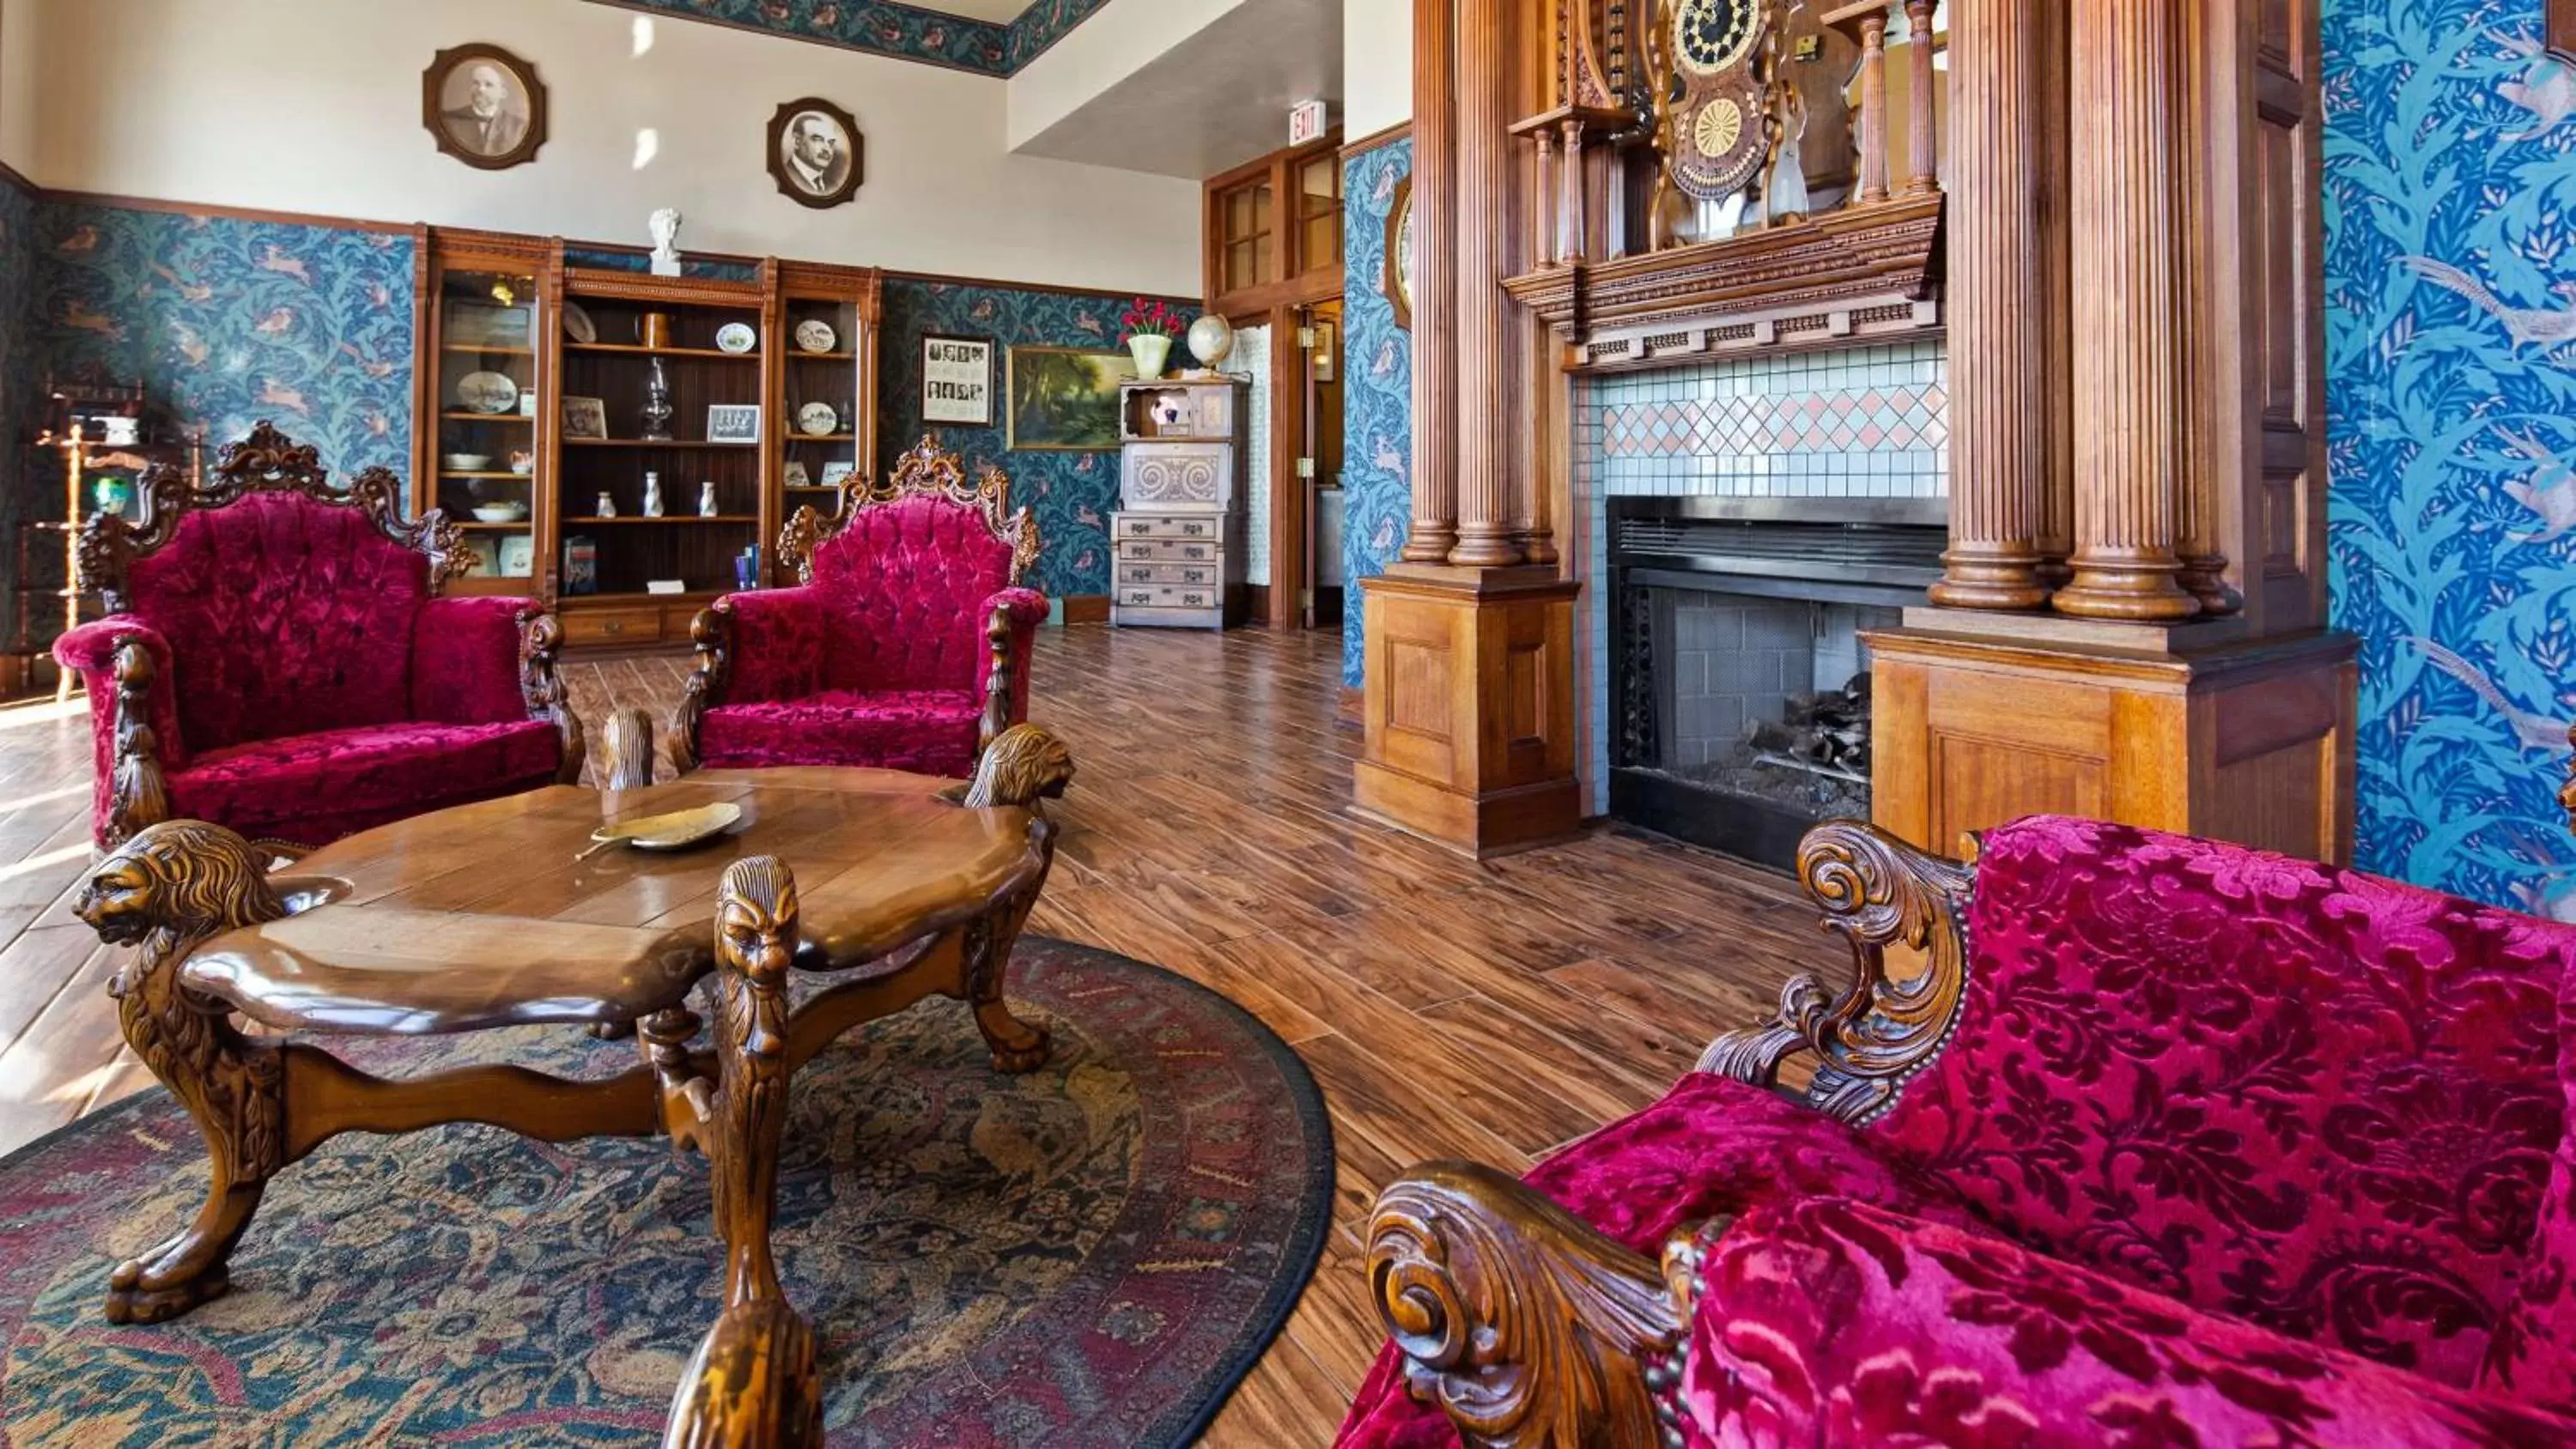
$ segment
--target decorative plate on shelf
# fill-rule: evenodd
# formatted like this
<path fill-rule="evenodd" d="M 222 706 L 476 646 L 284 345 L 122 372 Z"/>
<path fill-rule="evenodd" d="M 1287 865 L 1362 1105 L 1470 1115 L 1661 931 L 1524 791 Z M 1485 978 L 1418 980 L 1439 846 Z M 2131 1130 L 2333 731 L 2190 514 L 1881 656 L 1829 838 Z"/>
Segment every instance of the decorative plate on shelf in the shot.
<path fill-rule="evenodd" d="M 526 519 L 529 514 L 529 506 L 525 501 L 478 502 L 471 510 L 478 521 L 496 523 L 516 522 Z"/>
<path fill-rule="evenodd" d="M 794 331 L 794 339 L 801 350 L 810 353 L 828 353 L 835 349 L 838 334 L 830 324 L 819 319 L 810 318 L 798 323 Z"/>
<path fill-rule="evenodd" d="M 716 337 L 717 348 L 726 353 L 739 355 L 751 352 L 757 344 L 757 335 L 753 328 L 747 324 L 736 322 L 726 324 L 717 330 Z"/>
<path fill-rule="evenodd" d="M 799 408 L 797 415 L 798 426 L 803 433 L 810 436 L 828 435 L 838 430 L 839 420 L 837 412 L 829 403 L 809 402 Z"/>
<path fill-rule="evenodd" d="M 587 345 L 597 342 L 597 334 L 595 324 L 586 311 L 576 302 L 567 299 L 562 306 L 562 321 L 566 339 L 578 344 Z"/>
<path fill-rule="evenodd" d="M 520 393 L 518 385 L 505 373 L 480 371 L 467 374 L 458 380 L 457 399 L 472 412 L 495 415 L 507 413 L 516 409 Z"/>

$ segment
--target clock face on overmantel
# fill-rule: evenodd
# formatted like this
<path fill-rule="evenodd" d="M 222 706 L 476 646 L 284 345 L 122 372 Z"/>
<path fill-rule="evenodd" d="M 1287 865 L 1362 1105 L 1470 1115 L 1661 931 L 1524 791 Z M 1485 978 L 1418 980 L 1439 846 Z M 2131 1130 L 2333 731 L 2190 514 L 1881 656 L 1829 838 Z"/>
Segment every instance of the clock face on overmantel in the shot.
<path fill-rule="evenodd" d="M 1751 50 L 1760 28 L 1760 0 L 1680 0 L 1675 9 L 1676 54 L 1683 68 L 1701 75 L 1712 74 L 1740 64 Z"/>

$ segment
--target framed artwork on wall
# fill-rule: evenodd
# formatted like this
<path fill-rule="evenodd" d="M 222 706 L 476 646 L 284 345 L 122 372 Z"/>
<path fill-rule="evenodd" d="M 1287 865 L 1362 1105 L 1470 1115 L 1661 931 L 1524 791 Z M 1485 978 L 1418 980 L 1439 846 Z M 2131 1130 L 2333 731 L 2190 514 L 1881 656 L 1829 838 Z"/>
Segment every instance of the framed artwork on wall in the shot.
<path fill-rule="evenodd" d="M 506 169 L 532 161 L 546 139 L 546 92 L 533 65 L 494 45 L 477 43 L 440 50 L 423 74 L 423 121 L 440 151 L 478 169 Z"/>
<path fill-rule="evenodd" d="M 927 334 L 923 335 L 921 417 L 923 422 L 988 427 L 993 424 L 994 343 L 992 339 Z"/>
<path fill-rule="evenodd" d="M 850 202 L 863 181 L 864 139 L 850 113 L 827 100 L 810 97 L 781 104 L 768 125 L 767 166 L 781 193 L 807 207 L 829 208 Z"/>
<path fill-rule="evenodd" d="M 1382 292 L 1393 309 L 1395 326 L 1410 331 L 1412 323 L 1413 274 L 1413 236 L 1412 179 L 1409 174 L 1396 180 L 1387 220 Z"/>
<path fill-rule="evenodd" d="M 1040 346 L 1013 346 L 1008 353 L 1008 449 L 1042 451 L 1107 451 L 1120 447 L 1120 383 L 1136 378 L 1135 363 L 1127 351 Z"/>

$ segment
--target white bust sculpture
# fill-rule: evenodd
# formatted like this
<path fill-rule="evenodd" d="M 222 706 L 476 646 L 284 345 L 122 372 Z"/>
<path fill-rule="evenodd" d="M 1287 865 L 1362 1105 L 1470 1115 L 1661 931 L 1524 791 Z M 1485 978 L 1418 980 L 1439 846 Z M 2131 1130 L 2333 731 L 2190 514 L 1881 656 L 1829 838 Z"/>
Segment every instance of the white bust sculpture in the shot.
<path fill-rule="evenodd" d="M 682 213 L 675 208 L 666 207 L 654 211 L 647 222 L 654 242 L 650 262 L 651 275 L 676 277 L 682 274 L 681 258 L 676 246 L 676 237 L 683 220 Z"/>

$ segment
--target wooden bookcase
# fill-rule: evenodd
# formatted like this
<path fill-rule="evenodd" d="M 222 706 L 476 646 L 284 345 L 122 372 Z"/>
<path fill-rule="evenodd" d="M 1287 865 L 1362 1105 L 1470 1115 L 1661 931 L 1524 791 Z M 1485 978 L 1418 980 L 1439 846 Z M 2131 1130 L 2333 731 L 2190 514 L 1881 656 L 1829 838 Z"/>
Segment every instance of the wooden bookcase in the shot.
<path fill-rule="evenodd" d="M 872 269 L 761 261 L 745 281 L 565 265 L 561 241 L 425 229 L 420 261 L 414 507 L 444 507 L 486 562 L 449 586 L 452 592 L 530 592 L 560 612 L 571 647 L 632 647 L 684 642 L 697 610 L 738 585 L 737 560 L 750 552 L 755 582 L 778 583 L 775 542 L 786 518 L 800 503 L 830 504 L 821 482 L 827 462 L 874 470 L 881 275 Z M 535 400 L 527 413 L 479 413 L 462 385 L 473 372 L 501 372 Z M 712 407 L 758 407 L 758 425 L 740 442 L 710 438 Z M 658 364 L 672 408 L 666 438 L 646 439 L 645 402 Z M 577 435 L 567 423 L 566 399 L 598 399 L 606 436 Z M 830 432 L 808 436 L 797 427 L 796 410 L 811 402 L 831 403 L 837 416 Z M 800 349 L 794 329 L 809 319 L 833 328 L 832 347 Z M 756 343 L 744 353 L 721 349 L 717 334 L 732 323 L 751 328 Z M 473 509 L 525 498 L 525 518 L 478 519 Z M 789 461 L 803 462 L 811 487 L 789 496 L 784 487 Z M 524 575 L 498 568 L 504 546 L 530 560 Z M 660 481 L 661 515 L 645 513 L 647 473 Z M 702 488 L 713 484 L 716 512 L 701 516 Z M 512 453 L 530 453 L 526 473 L 515 471 Z M 598 509 L 603 490 L 615 504 L 613 517 Z M 588 341 L 566 324 L 578 317 Z"/>

